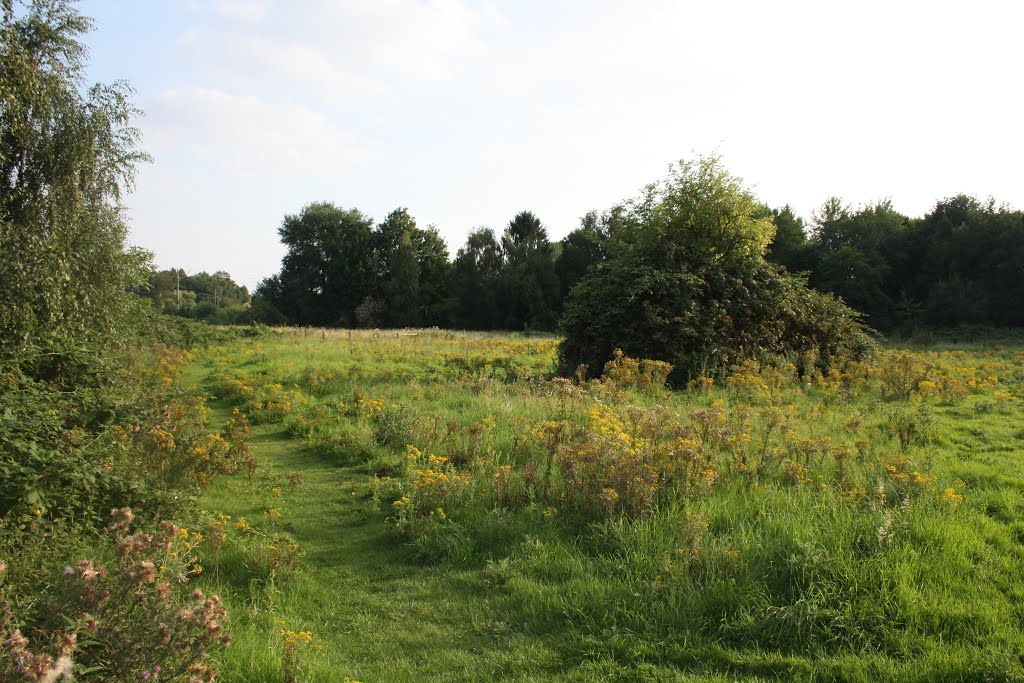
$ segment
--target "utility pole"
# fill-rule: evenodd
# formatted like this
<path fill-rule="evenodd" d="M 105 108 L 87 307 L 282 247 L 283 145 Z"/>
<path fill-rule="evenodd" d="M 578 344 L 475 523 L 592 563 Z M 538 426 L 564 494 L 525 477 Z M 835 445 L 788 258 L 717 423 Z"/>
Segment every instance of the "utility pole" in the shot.
<path fill-rule="evenodd" d="M 180 300 L 180 269 L 176 269 L 176 280 L 177 300 L 177 304 L 180 309 L 181 298 Z"/>

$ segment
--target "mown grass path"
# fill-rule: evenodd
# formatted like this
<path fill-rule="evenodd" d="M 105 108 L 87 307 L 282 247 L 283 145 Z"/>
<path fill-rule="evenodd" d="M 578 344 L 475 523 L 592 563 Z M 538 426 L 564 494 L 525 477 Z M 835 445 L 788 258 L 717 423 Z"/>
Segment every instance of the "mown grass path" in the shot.
<path fill-rule="evenodd" d="M 269 585 L 249 579 L 242 559 L 224 554 L 204 572 L 205 587 L 221 595 L 228 607 L 235 641 L 221 662 L 222 681 L 283 681 L 281 628 L 312 632 L 313 639 L 301 655 L 298 681 L 344 681 L 347 677 L 361 681 L 588 680 L 581 672 L 564 671 L 561 657 L 538 637 L 516 632 L 503 620 L 500 597 L 487 592 L 479 568 L 421 567 L 410 561 L 410 551 L 391 537 L 378 512 L 373 512 L 368 485 L 370 477 L 360 468 L 338 466 L 312 454 L 280 425 L 255 426 L 249 443 L 260 468 L 251 480 L 243 473 L 217 478 L 201 500 L 201 508 L 213 516 L 222 514 L 256 523 L 270 506 L 282 512 L 281 527 L 290 532 L 305 554 L 297 572 Z M 231 405 L 215 399 L 209 402 L 211 427 L 221 425 L 230 416 Z M 186 374 L 186 382 L 202 389 L 204 368 L 194 365 Z M 303 482 L 292 492 L 285 483 L 287 473 L 302 471 Z"/>

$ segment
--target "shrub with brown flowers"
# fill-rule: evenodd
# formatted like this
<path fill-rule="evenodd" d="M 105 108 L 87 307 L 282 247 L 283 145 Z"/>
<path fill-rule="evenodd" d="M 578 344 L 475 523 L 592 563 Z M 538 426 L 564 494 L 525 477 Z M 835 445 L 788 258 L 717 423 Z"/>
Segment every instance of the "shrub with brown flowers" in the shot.
<path fill-rule="evenodd" d="M 231 643 L 225 628 L 226 612 L 219 598 L 188 588 L 189 577 L 201 570 L 194 559 L 194 551 L 202 537 L 164 521 L 153 533 L 133 529 L 133 512 L 127 508 L 113 509 L 108 527 L 113 547 L 103 558 L 81 559 L 66 566 L 59 576 L 43 575 L 30 566 L 6 567 L 0 575 L 0 635 L 4 656 L 0 658 L 0 679 L 14 681 L 56 681 L 73 674 L 77 681 L 132 681 L 147 680 L 200 682 L 213 680 L 216 674 L 210 663 L 213 652 Z"/>

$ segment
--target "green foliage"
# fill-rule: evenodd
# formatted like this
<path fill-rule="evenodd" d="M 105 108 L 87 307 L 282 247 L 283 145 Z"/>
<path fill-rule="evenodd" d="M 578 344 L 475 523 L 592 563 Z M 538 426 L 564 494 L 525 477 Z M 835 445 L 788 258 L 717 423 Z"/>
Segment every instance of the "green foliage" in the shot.
<path fill-rule="evenodd" d="M 793 272 L 808 271 L 811 286 L 841 297 L 847 304 L 864 314 L 868 323 L 881 330 L 909 332 L 919 327 L 947 327 L 961 325 L 1019 326 L 1024 321 L 1015 303 L 1022 294 L 1020 278 L 1015 276 L 1022 261 L 1021 245 L 1024 241 L 1024 213 L 961 194 L 938 202 L 924 218 L 910 218 L 897 213 L 888 200 L 853 209 L 834 197 L 826 201 L 813 217 L 809 236 L 804 233 L 802 222 L 787 208 L 773 212 L 778 230 L 767 257 Z"/>
<path fill-rule="evenodd" d="M 250 308 L 236 318 L 236 322 L 247 323 L 255 323 L 272 326 L 279 326 L 287 324 L 288 321 L 286 317 L 269 299 L 262 297 L 253 297 Z"/>
<path fill-rule="evenodd" d="M 775 233 L 775 226 L 740 179 L 729 174 L 717 157 L 706 157 L 694 162 L 681 161 L 671 167 L 665 180 L 648 186 L 640 197 L 628 203 L 612 230 L 610 244 L 613 257 L 629 251 L 652 263 L 690 266 L 705 261 L 755 260 L 763 256 Z"/>
<path fill-rule="evenodd" d="M 215 473 L 235 471 L 245 450 L 244 433 L 230 426 L 221 434 L 207 432 L 203 400 L 174 393 L 173 385 L 187 354 L 171 350 L 115 354 L 63 348 L 58 353 L 24 356 L 0 367 L 0 629 L 6 656 L 0 658 L 0 676 L 72 669 L 77 680 L 135 680 L 158 665 L 166 677 L 208 670 L 208 652 L 222 646 L 224 610 L 214 598 L 191 594 L 184 587 L 194 559 L 175 526 L 165 523 L 158 534 L 128 534 L 129 505 L 144 522 L 180 513 Z M 119 508 L 120 520 L 111 525 L 114 542 L 96 538 L 93 534 L 112 508 Z"/>
<path fill-rule="evenodd" d="M 279 232 L 287 251 L 280 273 L 262 281 L 256 290 L 254 320 L 272 324 L 283 318 L 292 324 L 325 326 L 398 327 L 439 324 L 448 313 L 447 281 L 449 265 L 446 246 L 435 228 L 420 229 L 405 208 L 394 210 L 375 229 L 371 219 L 356 209 L 342 209 L 330 203 L 321 202 L 307 205 L 299 215 L 286 216 Z"/>
<path fill-rule="evenodd" d="M 592 210 L 581 219 L 581 226 L 567 235 L 560 243 L 560 251 L 555 262 L 555 270 L 560 283 L 560 297 L 562 301 L 566 299 L 574 286 L 584 275 L 590 267 L 606 257 L 605 243 L 608 238 L 610 215 L 606 214 L 602 216 Z"/>
<path fill-rule="evenodd" d="M 419 276 L 417 307 L 420 323 L 426 325 L 446 325 L 449 319 L 452 302 L 448 286 L 448 280 L 451 266 L 449 262 L 448 247 L 436 228 L 431 225 L 424 229 L 413 230 L 411 234 L 412 248 L 416 254 Z"/>
<path fill-rule="evenodd" d="M 504 264 L 504 255 L 493 230 L 489 228 L 478 228 L 468 235 L 465 245 L 459 249 L 452 267 L 450 277 L 450 288 L 456 303 L 452 321 L 457 327 L 473 329 L 496 329 L 501 325 L 498 295 L 498 283 Z"/>
<path fill-rule="evenodd" d="M 217 271 L 212 275 L 202 272 L 189 276 L 183 269 L 161 271 L 151 274 L 148 284 L 140 293 L 144 297 L 150 298 L 161 311 L 188 317 L 193 317 L 220 324 L 229 324 L 236 321 L 245 322 L 245 306 L 251 302 L 247 288 L 234 282 L 226 271 Z"/>
<path fill-rule="evenodd" d="M 125 503 L 130 494 L 125 490 L 127 482 L 118 480 L 117 475 L 104 468 L 102 455 L 94 453 L 87 458 L 83 446 L 87 435 L 81 424 L 69 423 L 69 416 L 81 416 L 88 420 L 91 413 L 102 415 L 116 405 L 99 401 L 83 403 L 67 396 L 58 386 L 33 380 L 16 367 L 8 366 L 0 369 L 0 443 L 3 447 L 0 457 L 0 518 L 13 518 L 23 525 L 38 516 L 53 514 L 58 517 L 90 517 L 115 504 Z M 71 360 L 66 354 L 61 356 L 62 365 Z M 83 394 L 90 390 L 81 386 Z M 88 362 L 93 359 L 74 359 Z"/>
<path fill-rule="evenodd" d="M 559 302 L 559 282 L 556 273 L 552 246 L 548 239 L 546 230 L 538 218 L 530 212 L 524 211 L 516 215 L 508 225 L 502 238 L 502 252 L 504 256 L 504 263 L 498 283 L 498 302 L 502 315 L 502 329 L 554 329 Z"/>
<path fill-rule="evenodd" d="M 590 234 L 575 233 L 560 244 L 552 244 L 541 221 L 532 212 L 524 211 L 514 216 L 499 239 L 491 228 L 478 228 L 469 235 L 465 244 L 458 252 L 451 269 L 450 290 L 454 302 L 451 319 L 454 326 L 471 329 L 519 329 L 552 330 L 561 308 L 563 283 L 580 276 L 590 264 L 593 253 Z"/>
<path fill-rule="evenodd" d="M 79 40 L 92 24 L 63 0 L 38 1 L 14 11 L 13 5 L 4 11 L 0 34 L 0 248 L 5 256 L 0 263 L 0 519 L 19 524 L 70 519 L 91 523 L 113 506 L 133 505 L 144 515 L 170 510 L 184 502 L 186 490 L 194 490 L 210 471 L 192 456 L 199 437 L 195 402 L 168 396 L 184 355 L 166 350 L 140 351 L 131 344 L 169 341 L 189 346 L 206 332 L 160 319 L 133 294 L 149 270 L 147 254 L 127 249 L 119 200 L 132 181 L 135 165 L 147 157 L 135 149 L 139 135 L 129 122 L 138 113 L 128 100 L 132 90 L 124 83 L 84 89 L 84 47 Z M 178 454 L 146 442 L 156 431 L 177 437 Z"/>
<path fill-rule="evenodd" d="M 788 205 L 780 209 L 771 210 L 772 219 L 776 227 L 775 235 L 766 253 L 767 260 L 785 267 L 790 273 L 797 273 L 807 270 L 810 266 L 810 246 L 803 219 L 795 215 L 792 208 Z"/>
<path fill-rule="evenodd" d="M 433 225 L 424 230 L 417 227 L 416 220 L 403 208 L 392 212 L 377 227 L 374 233 L 376 273 L 376 293 L 373 299 L 364 300 L 363 320 L 357 320 L 361 326 L 409 327 L 442 323 L 447 305 L 447 281 L 449 265 L 446 245 Z"/>
<path fill-rule="evenodd" d="M 205 430 L 203 402 L 190 397 L 170 395 L 170 389 L 187 354 L 166 350 L 156 353 L 141 353 L 135 358 L 114 359 L 87 353 L 25 359 L 20 366 L 0 366 L 0 518 L 16 526 L 71 518 L 85 524 L 95 524 L 113 507 L 130 506 L 146 518 L 175 515 L 217 472 L 233 470 L 233 445 Z"/>
<path fill-rule="evenodd" d="M 743 359 L 776 356 L 811 357 L 824 368 L 837 357 L 858 357 L 871 346 L 854 313 L 830 297 L 808 290 L 803 281 L 766 262 L 763 256 L 775 226 L 739 181 L 723 170 L 715 157 L 695 163 L 681 163 L 663 183 L 649 187 L 645 194 L 617 211 L 618 219 L 611 224 L 608 259 L 591 268 L 570 295 L 561 324 L 566 337 L 559 350 L 564 372 L 570 373 L 583 364 L 596 373 L 611 357 L 617 347 L 630 356 L 661 360 L 674 365 L 676 382 L 718 373 Z"/>
<path fill-rule="evenodd" d="M 934 417 L 924 403 L 911 407 L 892 407 L 886 415 L 886 428 L 898 441 L 901 452 L 905 452 L 913 445 L 922 445 L 928 442 L 932 436 L 931 432 L 934 422 Z"/>
<path fill-rule="evenodd" d="M 5 256 L 0 262 L 0 353 L 21 353 L 31 346 L 48 347 L 51 340 L 74 345 L 89 340 L 110 344 L 122 339 L 137 304 L 131 292 L 144 281 L 150 256 L 139 249 L 125 249 L 126 230 L 118 199 L 132 183 L 135 166 L 147 157 L 136 149 L 139 132 L 129 123 L 138 113 L 130 102 L 131 88 L 123 82 L 84 88 L 84 47 L 80 40 L 92 25 L 67 2 L 39 0 L 28 5 L 23 13 L 5 9 L 0 29 L 0 252 Z"/>
<path fill-rule="evenodd" d="M 413 241 L 415 222 L 404 209 L 391 213 L 378 228 L 378 234 L 397 233 L 392 250 L 388 253 L 386 262 L 387 268 L 382 287 L 387 305 L 390 327 L 414 327 L 420 322 L 420 312 L 418 308 L 420 281 L 420 269 Z"/>
<path fill-rule="evenodd" d="M 4 2 L 0 36 L 0 253 L 0 455 L 0 678 L 38 681 L 75 680 L 136 681 L 148 675 L 171 681 L 193 676 L 212 681 L 208 651 L 222 647 L 224 610 L 217 599 L 183 591 L 192 560 L 175 527 L 168 522 L 157 535 L 128 534 L 132 506 L 144 521 L 179 512 L 216 472 L 233 470 L 240 447 L 205 429 L 206 414 L 200 397 L 175 395 L 174 384 L 187 353 L 155 346 L 162 337 L 193 344 L 201 334 L 191 326 L 164 321 L 135 295 L 150 270 L 148 253 L 126 248 L 120 196 L 131 184 L 135 165 L 147 158 L 135 148 L 139 134 L 129 123 L 137 113 L 129 100 L 132 91 L 125 83 L 85 88 L 83 35 L 92 25 L 63 0 L 39 0 L 29 3 Z M 94 531 L 115 507 L 110 540 L 96 539 Z"/>
<path fill-rule="evenodd" d="M 280 237 L 287 250 L 279 276 L 278 299 L 271 301 L 285 312 L 291 322 L 304 325 L 352 325 L 355 307 L 372 291 L 373 262 L 372 255 L 372 220 L 356 209 L 343 209 L 325 201 L 305 206 L 300 214 L 286 216 L 279 230 Z"/>
<path fill-rule="evenodd" d="M 386 406 L 372 415 L 373 433 L 374 439 L 378 445 L 394 448 L 401 448 L 415 439 L 414 431 L 416 416 L 407 406 L 400 404 Z"/>
<path fill-rule="evenodd" d="M 1024 259 L 1024 211 L 997 206 L 993 200 L 983 203 L 972 197 L 960 195 L 936 203 L 933 211 L 922 219 L 911 247 L 912 258 L 895 264 L 911 271 L 908 275 L 915 276 L 908 288 L 913 298 L 924 306 L 923 322 L 938 325 L 979 323 L 1004 326 L 1024 326 L 1024 315 L 1019 304 L 1024 293 L 1024 285 L 1019 275 Z"/>
<path fill-rule="evenodd" d="M 879 202 L 855 212 L 835 198 L 830 198 L 815 217 L 811 243 L 815 259 L 810 282 L 820 290 L 832 292 L 854 308 L 866 314 L 868 322 L 888 330 L 900 321 L 894 319 L 896 300 L 903 288 L 898 282 L 907 276 L 897 255 L 905 255 L 911 243 L 912 223 L 908 218 L 894 211 L 890 201 Z"/>

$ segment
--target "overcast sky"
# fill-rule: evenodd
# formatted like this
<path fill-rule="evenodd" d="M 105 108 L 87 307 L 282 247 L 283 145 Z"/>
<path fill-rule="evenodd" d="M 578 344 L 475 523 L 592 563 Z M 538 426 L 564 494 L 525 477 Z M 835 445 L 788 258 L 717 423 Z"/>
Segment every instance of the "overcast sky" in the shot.
<path fill-rule="evenodd" d="M 153 251 L 159 267 L 228 272 L 248 287 L 278 270 L 283 251 L 275 232 L 283 217 L 316 200 L 358 208 L 378 221 L 394 208 L 406 206 L 421 226 L 435 223 L 454 253 L 475 226 L 501 228 L 521 209 L 536 212 L 555 240 L 570 232 L 589 209 L 606 209 L 664 176 L 670 161 L 715 152 L 771 206 L 789 205 L 806 218 L 832 194 L 856 205 L 890 197 L 898 211 L 921 216 L 939 199 L 962 191 L 1024 208 L 1020 27 L 1024 24 L 1024 3 L 1004 1 L 692 2 L 680 0 L 287 0 L 85 0 L 78 7 L 97 22 L 91 37 L 91 80 L 128 79 L 138 91 L 145 147 L 156 159 L 141 172 L 135 193 L 128 198 L 133 243 Z"/>

